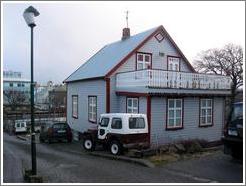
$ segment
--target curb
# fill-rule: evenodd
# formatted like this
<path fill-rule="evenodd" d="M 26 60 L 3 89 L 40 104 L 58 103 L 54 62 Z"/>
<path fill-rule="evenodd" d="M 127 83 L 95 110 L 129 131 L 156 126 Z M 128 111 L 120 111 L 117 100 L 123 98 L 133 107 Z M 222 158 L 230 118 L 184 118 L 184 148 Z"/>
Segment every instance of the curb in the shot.
<path fill-rule="evenodd" d="M 27 141 L 27 138 L 25 138 L 21 136 L 17 135 L 16 137 L 19 139 L 24 140 L 22 141 Z"/>
<path fill-rule="evenodd" d="M 88 154 L 95 156 L 102 157 L 109 159 L 118 160 L 122 161 L 135 163 L 146 167 L 153 168 L 155 167 L 155 165 L 147 160 L 141 159 L 131 158 L 123 156 L 116 156 L 109 154 L 100 153 L 94 152 L 89 152 Z"/>

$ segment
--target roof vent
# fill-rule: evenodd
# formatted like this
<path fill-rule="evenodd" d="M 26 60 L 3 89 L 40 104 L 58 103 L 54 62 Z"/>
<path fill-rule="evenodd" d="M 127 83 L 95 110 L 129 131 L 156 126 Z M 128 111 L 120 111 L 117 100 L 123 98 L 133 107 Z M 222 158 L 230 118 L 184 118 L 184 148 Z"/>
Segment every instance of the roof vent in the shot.
<path fill-rule="evenodd" d="M 130 28 L 123 28 L 122 36 L 122 40 L 124 40 L 130 37 Z"/>

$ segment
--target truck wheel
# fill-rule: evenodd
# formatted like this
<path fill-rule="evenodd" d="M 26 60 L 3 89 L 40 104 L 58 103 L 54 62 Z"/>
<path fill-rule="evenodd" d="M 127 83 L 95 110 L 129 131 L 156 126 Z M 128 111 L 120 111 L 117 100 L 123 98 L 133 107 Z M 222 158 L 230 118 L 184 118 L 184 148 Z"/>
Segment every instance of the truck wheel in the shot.
<path fill-rule="evenodd" d="M 44 139 L 40 137 L 39 138 L 40 143 L 44 143 Z"/>
<path fill-rule="evenodd" d="M 95 144 L 91 138 L 85 138 L 83 141 L 83 146 L 85 150 L 89 151 L 93 151 L 95 148 Z"/>
<path fill-rule="evenodd" d="M 113 155 L 120 155 L 122 153 L 122 149 L 123 149 L 121 145 L 118 141 L 112 141 L 110 145 L 110 150 Z"/>

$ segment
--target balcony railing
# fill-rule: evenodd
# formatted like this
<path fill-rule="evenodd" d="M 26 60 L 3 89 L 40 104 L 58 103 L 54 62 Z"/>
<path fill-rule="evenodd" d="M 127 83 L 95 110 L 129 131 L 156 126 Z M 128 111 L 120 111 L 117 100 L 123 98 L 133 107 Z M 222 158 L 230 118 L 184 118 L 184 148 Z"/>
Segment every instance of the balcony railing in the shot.
<path fill-rule="evenodd" d="M 226 76 L 219 75 L 205 74 L 193 73 L 181 72 L 169 71 L 159 70 L 148 69 L 144 70 L 128 72 L 118 73 L 116 77 L 116 87 L 118 88 L 137 87 L 142 86 L 140 87 L 157 88 L 172 88 L 193 89 L 205 89 L 222 90 L 226 90 L 230 89 L 231 82 L 230 77 Z"/>

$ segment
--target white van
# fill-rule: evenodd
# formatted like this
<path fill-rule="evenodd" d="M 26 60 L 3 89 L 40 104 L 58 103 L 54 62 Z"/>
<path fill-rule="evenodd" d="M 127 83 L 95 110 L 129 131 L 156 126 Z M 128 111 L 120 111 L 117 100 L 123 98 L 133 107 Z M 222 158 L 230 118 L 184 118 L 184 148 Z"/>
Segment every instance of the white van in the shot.
<path fill-rule="evenodd" d="M 15 124 L 15 133 L 23 133 L 27 132 L 27 126 L 25 121 L 16 121 Z"/>

